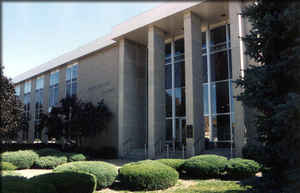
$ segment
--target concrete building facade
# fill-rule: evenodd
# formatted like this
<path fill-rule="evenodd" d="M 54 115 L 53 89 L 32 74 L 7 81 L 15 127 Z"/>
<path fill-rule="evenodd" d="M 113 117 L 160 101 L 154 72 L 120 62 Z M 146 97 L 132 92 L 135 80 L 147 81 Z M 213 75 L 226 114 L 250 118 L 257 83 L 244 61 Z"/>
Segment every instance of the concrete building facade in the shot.
<path fill-rule="evenodd" d="M 114 27 L 110 34 L 43 64 L 18 76 L 13 79 L 16 89 L 16 93 L 24 103 L 26 112 L 31 118 L 29 132 L 23 132 L 19 138 L 30 143 L 43 136 L 35 131 L 35 126 L 39 119 L 40 110 L 48 112 L 49 107 L 57 105 L 59 101 L 67 95 L 74 95 L 85 101 L 91 101 L 95 103 L 103 99 L 113 114 L 113 119 L 106 130 L 97 136 L 85 140 L 84 144 L 97 149 L 106 146 L 114 147 L 118 152 L 118 156 L 123 157 L 135 149 L 145 150 L 147 158 L 155 158 L 159 156 L 167 143 L 170 151 L 184 148 L 186 156 L 190 156 L 203 153 L 208 149 L 204 138 L 212 144 L 214 148 L 224 148 L 231 151 L 231 156 L 240 156 L 242 147 L 246 141 L 246 131 L 245 122 L 249 121 L 242 104 L 234 98 L 241 90 L 234 86 L 234 80 L 243 75 L 242 70 L 247 68 L 248 62 L 247 58 L 244 54 L 244 47 L 240 37 L 245 35 L 249 30 L 251 26 L 245 19 L 240 16 L 241 10 L 248 2 L 240 1 L 219 1 L 204 0 L 197 2 L 174 2 L 166 3 L 139 15 Z"/>

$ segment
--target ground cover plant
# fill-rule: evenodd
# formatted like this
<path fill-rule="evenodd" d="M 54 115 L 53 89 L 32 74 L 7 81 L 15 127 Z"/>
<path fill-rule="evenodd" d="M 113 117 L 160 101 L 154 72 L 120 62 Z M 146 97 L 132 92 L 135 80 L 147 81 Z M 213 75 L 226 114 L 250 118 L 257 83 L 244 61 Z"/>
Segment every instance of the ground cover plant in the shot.
<path fill-rule="evenodd" d="M 3 170 L 14 170 L 18 168 L 14 165 L 8 162 L 0 162 L 0 168 L 1 172 Z"/>
<path fill-rule="evenodd" d="M 113 165 L 105 162 L 99 161 L 78 161 L 76 162 L 72 162 L 60 165 L 54 169 L 54 172 L 84 172 L 92 174 L 96 176 L 97 182 L 97 189 L 105 188 L 112 185 L 116 178 L 118 174 L 118 172 L 117 168 Z"/>
<path fill-rule="evenodd" d="M 178 172 L 174 169 L 164 164 L 160 163 L 156 161 L 148 160 L 143 161 L 135 162 L 126 164 L 119 170 L 119 179 L 122 185 L 127 188 L 135 190 L 152 190 L 165 189 L 175 185 L 179 177 Z"/>
<path fill-rule="evenodd" d="M 5 152 L 1 154 L 1 157 L 2 161 L 9 162 L 16 166 L 18 170 L 19 169 L 27 169 L 32 167 L 34 163 L 39 157 L 37 153 L 31 150 L 22 150 L 18 151 L 10 152 Z"/>
<path fill-rule="evenodd" d="M 231 179 L 241 179 L 248 178 L 252 176 L 256 176 L 254 175 L 259 172 L 261 168 L 261 165 L 255 161 L 251 160 L 238 158 L 234 158 L 229 160 L 226 166 L 226 176 Z"/>

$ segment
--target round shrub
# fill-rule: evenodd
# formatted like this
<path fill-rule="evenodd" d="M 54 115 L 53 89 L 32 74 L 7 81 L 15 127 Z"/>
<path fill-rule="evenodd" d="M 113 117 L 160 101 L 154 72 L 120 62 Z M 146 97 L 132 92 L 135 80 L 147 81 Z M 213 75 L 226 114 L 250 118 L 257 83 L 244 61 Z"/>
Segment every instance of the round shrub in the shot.
<path fill-rule="evenodd" d="M 227 177 L 233 179 L 242 179 L 247 178 L 253 176 L 255 176 L 256 173 L 260 171 L 260 164 L 255 161 L 246 159 L 239 158 L 235 158 L 229 160 L 226 167 Z"/>
<path fill-rule="evenodd" d="M 112 185 L 112 184 L 115 180 L 118 174 L 118 172 L 117 168 L 113 165 L 105 162 L 99 161 L 80 161 L 76 162 L 72 162 L 60 165 L 53 170 L 56 172 L 65 172 L 69 171 L 78 172 L 84 172 L 88 173 L 93 174 L 96 176 L 97 182 L 97 189 L 105 188 Z"/>
<path fill-rule="evenodd" d="M 29 179 L 30 183 L 35 184 L 49 184 L 54 186 L 56 190 L 57 193 L 92 193 L 95 191 L 96 187 L 96 178 L 94 175 L 85 173 L 75 172 L 65 172 L 61 173 L 49 173 L 41 175 L 35 176 Z"/>
<path fill-rule="evenodd" d="M 2 161 L 9 162 L 16 166 L 19 169 L 26 169 L 30 168 L 39 157 L 37 153 L 31 150 L 18 150 L 20 151 L 6 152 L 2 153 L 1 155 Z"/>
<path fill-rule="evenodd" d="M 86 161 L 87 160 L 86 156 L 80 153 L 69 153 L 68 156 L 68 160 L 69 162 L 80 161 Z"/>
<path fill-rule="evenodd" d="M 157 159 L 159 160 L 155 160 L 157 161 L 173 168 L 178 171 L 179 171 L 180 167 L 184 162 L 186 160 L 182 159 Z"/>
<path fill-rule="evenodd" d="M 17 167 L 11 163 L 7 162 L 0 162 L 1 166 L 0 164 L 0 170 L 13 170 L 17 169 Z"/>
<path fill-rule="evenodd" d="M 181 165 L 180 170 L 184 175 L 190 178 L 204 179 L 215 178 L 219 176 L 219 168 L 215 165 L 212 163 L 198 159 L 188 159 Z"/>
<path fill-rule="evenodd" d="M 48 169 L 52 169 L 58 166 L 59 165 L 63 164 L 67 162 L 67 157 L 65 156 L 44 156 L 42 157 L 41 157 L 35 161 L 35 167 L 37 168 Z"/>
<path fill-rule="evenodd" d="M 121 183 L 128 188 L 136 190 L 152 190 L 165 189 L 175 185 L 177 181 L 179 176 L 178 172 L 174 169 L 164 164 L 160 163 L 156 161 L 148 160 L 137 162 L 126 164 L 119 170 L 119 178 Z"/>
<path fill-rule="evenodd" d="M 204 155 L 195 156 L 190 158 L 190 160 L 198 160 L 205 161 L 210 163 L 216 167 L 217 167 L 219 171 L 218 170 L 219 174 L 221 174 L 225 172 L 226 165 L 228 161 L 226 157 L 215 155 L 208 154 L 204 154 Z"/>

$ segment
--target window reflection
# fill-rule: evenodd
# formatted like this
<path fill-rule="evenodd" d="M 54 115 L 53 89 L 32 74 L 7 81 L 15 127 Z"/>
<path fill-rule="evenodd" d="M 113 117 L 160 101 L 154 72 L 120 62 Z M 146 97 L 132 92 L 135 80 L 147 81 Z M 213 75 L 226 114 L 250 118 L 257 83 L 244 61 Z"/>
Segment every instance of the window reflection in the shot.
<path fill-rule="evenodd" d="M 217 116 L 213 116 L 212 119 L 213 125 L 212 125 L 214 133 L 213 134 L 214 138 L 217 138 L 218 141 L 221 141 L 230 140 L 230 115 L 219 115 Z"/>
<path fill-rule="evenodd" d="M 175 87 L 181 87 L 185 86 L 185 69 L 184 62 L 178 62 L 180 63 L 175 63 Z"/>
<path fill-rule="evenodd" d="M 183 88 L 176 88 L 175 91 L 175 98 L 176 112 L 176 116 L 185 116 L 185 89 Z"/>
<path fill-rule="evenodd" d="M 166 117 L 171 117 L 172 115 L 172 90 L 170 89 L 171 90 L 166 90 Z"/>
<path fill-rule="evenodd" d="M 216 81 L 225 80 L 229 78 L 228 73 L 228 64 L 227 51 L 222 51 L 224 52 L 220 52 L 212 54 L 211 55 L 211 81 Z"/>
<path fill-rule="evenodd" d="M 223 81 L 225 82 L 212 83 L 211 88 L 211 96 L 212 110 L 212 114 L 221 113 L 226 113 L 230 112 L 229 101 L 229 90 L 228 86 L 229 82 L 227 81 Z"/>

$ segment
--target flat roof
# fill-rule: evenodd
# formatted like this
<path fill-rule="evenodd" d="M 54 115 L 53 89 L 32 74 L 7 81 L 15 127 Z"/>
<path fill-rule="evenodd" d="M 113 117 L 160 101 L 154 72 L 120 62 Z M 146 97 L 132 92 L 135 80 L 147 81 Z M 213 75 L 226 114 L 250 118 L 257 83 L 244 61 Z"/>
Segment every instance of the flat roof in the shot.
<path fill-rule="evenodd" d="M 31 78 L 38 75 L 55 68 L 84 56 L 91 53 L 102 49 L 115 43 L 116 43 L 115 39 L 130 32 L 150 24 L 177 13 L 188 9 L 203 2 L 204 1 L 198 2 L 167 2 L 163 3 L 156 7 L 134 17 L 113 27 L 112 32 L 104 37 L 101 37 L 93 41 L 71 51 L 61 55 L 47 62 L 18 75 L 12 79 L 13 83 L 18 83 Z"/>

